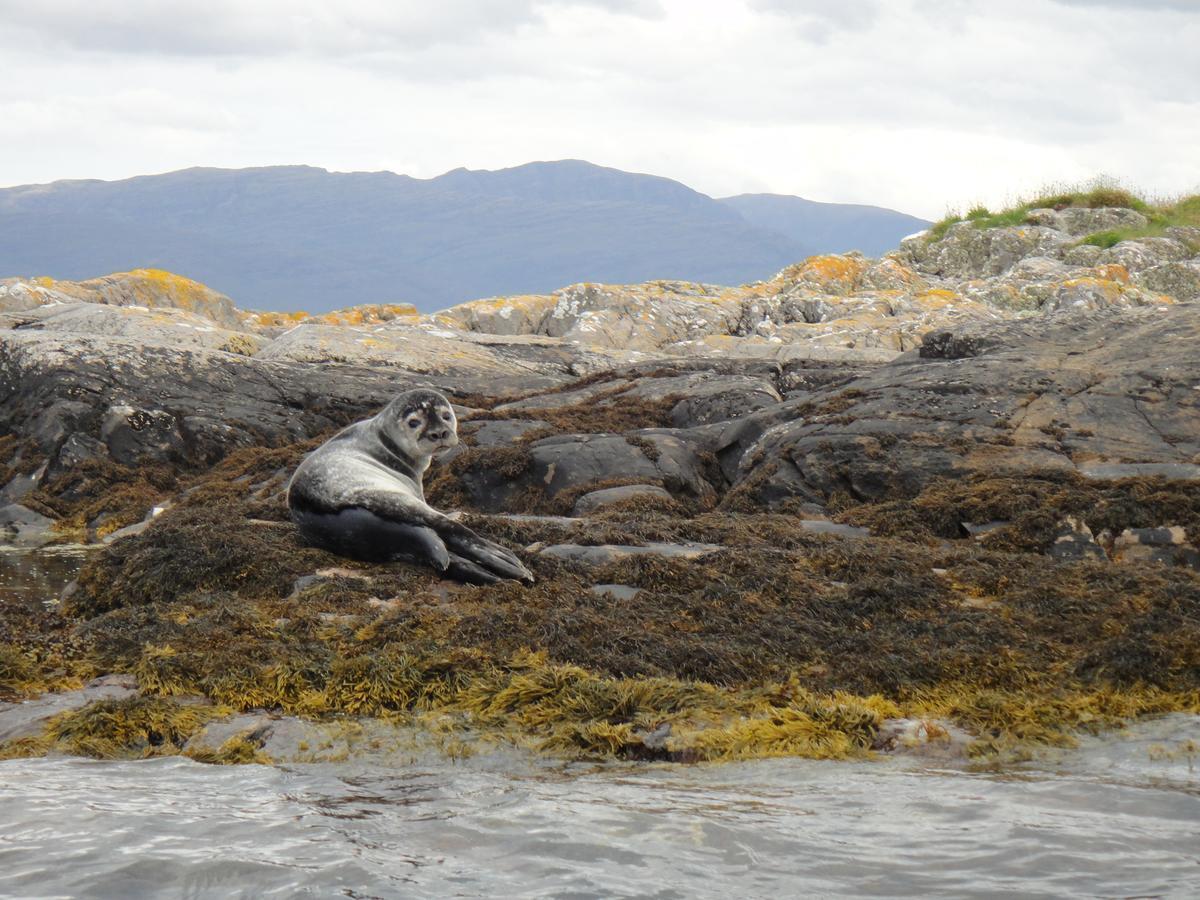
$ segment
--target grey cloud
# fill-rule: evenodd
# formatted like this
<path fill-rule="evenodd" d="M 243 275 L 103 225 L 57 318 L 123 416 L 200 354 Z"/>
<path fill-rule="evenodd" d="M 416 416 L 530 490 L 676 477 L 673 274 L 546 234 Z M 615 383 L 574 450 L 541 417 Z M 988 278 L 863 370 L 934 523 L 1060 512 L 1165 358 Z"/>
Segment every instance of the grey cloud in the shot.
<path fill-rule="evenodd" d="M 1189 12 L 1200 13 L 1200 4 L 1195 0 L 1054 0 L 1057 4 L 1084 8 L 1093 7 L 1124 8 L 1136 11 L 1161 10 L 1175 10 Z"/>
<path fill-rule="evenodd" d="M 597 8 L 616 14 L 653 18 L 663 14 L 659 0 L 439 0 L 435 2 L 396 3 L 385 0 L 346 0 L 340 3 L 297 0 L 269 0 L 248 4 L 235 0 L 186 0 L 169 4 L 156 0 L 128 0 L 119 4 L 96 3 L 91 0 L 41 0 L 36 4 L 18 0 L 0 0 L 0 33 L 18 31 L 27 39 L 48 45 L 90 50 L 170 56 L 217 56 L 305 54 L 323 56 L 400 52 L 445 44 L 461 44 L 489 35 L 510 33 L 523 26 L 540 22 L 549 10 L 571 6 Z"/>

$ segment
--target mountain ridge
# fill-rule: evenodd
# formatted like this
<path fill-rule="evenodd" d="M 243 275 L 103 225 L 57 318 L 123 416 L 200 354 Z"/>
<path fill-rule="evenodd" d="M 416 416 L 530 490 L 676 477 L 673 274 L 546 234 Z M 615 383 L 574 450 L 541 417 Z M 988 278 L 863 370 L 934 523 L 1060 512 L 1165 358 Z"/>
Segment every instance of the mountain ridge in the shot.
<path fill-rule="evenodd" d="M 239 305 L 271 310 L 302 308 L 317 312 L 363 303 L 410 302 L 427 311 L 490 295 L 544 292 L 578 281 L 629 283 L 665 278 L 738 285 L 825 249 L 802 241 L 796 231 L 769 227 L 755 209 L 745 212 L 668 178 L 613 169 L 578 160 L 559 160 L 495 170 L 454 169 L 428 180 L 385 171 L 340 173 L 302 164 L 234 169 L 198 167 L 116 181 L 77 179 L 0 189 L 0 276 L 37 275 L 80 280 L 105 272 L 157 267 L 189 276 L 237 299 Z M 913 228 L 894 228 L 896 239 Z"/>

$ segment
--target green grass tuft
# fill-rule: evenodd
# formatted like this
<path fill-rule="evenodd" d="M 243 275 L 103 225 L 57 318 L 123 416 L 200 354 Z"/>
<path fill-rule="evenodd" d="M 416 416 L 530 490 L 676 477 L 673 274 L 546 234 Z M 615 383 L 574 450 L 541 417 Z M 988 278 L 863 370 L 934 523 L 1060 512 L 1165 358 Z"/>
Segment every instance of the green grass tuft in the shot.
<path fill-rule="evenodd" d="M 1090 235 L 1080 242 L 1108 248 L 1121 241 L 1141 237 L 1162 236 L 1170 226 L 1200 227 L 1200 194 L 1171 200 L 1153 200 L 1121 187 L 1108 179 L 1098 179 L 1084 186 L 1047 188 L 1028 198 L 1022 198 L 1006 209 L 994 212 L 982 205 L 973 206 L 964 216 L 957 213 L 950 213 L 930 228 L 928 240 L 934 242 L 942 239 L 953 225 L 967 220 L 980 229 L 1017 226 L 1028 222 L 1030 212 L 1036 209 L 1099 208 L 1127 208 L 1141 213 L 1149 219 L 1149 226 L 1141 229 L 1118 229 Z"/>

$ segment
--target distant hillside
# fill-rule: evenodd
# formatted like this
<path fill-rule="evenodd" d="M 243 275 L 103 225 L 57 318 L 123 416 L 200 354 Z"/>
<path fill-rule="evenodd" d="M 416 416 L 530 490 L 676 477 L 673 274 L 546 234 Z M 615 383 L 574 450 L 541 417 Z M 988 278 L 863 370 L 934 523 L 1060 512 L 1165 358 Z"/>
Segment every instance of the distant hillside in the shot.
<path fill-rule="evenodd" d="M 788 195 L 766 194 L 744 194 L 718 200 L 724 205 L 739 212 L 747 222 L 757 227 L 773 231 L 818 248 L 822 252 L 840 253 L 858 249 L 869 256 L 876 256 L 895 248 L 901 238 L 929 227 L 931 222 L 886 208 L 864 205 L 823 203 Z"/>
<path fill-rule="evenodd" d="M 500 171 L 455 170 L 427 181 L 387 172 L 342 174 L 302 165 L 232 170 L 200 168 L 118 181 L 68 181 L 0 190 L 0 277 L 46 275 L 62 279 L 83 279 L 107 272 L 147 268 L 167 269 L 201 281 L 230 296 L 243 308 L 325 310 L 371 302 L 409 302 L 426 311 L 489 295 L 545 292 L 582 280 L 629 283 L 659 278 L 734 284 L 763 278 L 810 253 L 839 249 L 821 236 L 846 231 L 844 209 L 874 209 L 814 203 L 829 215 L 803 228 L 786 216 L 769 225 L 760 205 L 736 197 L 720 202 L 669 179 L 624 172 L 577 161 L 533 163 Z M 873 241 L 849 241 L 865 250 L 876 247 L 875 219 L 868 217 Z M 908 216 L 887 244 L 916 228 Z"/>

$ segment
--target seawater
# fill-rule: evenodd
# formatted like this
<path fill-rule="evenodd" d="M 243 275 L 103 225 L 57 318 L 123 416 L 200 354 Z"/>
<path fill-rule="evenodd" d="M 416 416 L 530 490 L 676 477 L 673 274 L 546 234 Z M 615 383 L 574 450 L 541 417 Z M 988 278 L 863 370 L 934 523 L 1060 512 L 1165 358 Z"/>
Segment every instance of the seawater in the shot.
<path fill-rule="evenodd" d="M 996 772 L 898 758 L 859 762 L 780 760 L 720 765 L 562 764 L 511 753 L 493 753 L 457 761 L 429 754 L 300 766 L 208 766 L 180 758 L 117 762 L 64 758 L 0 761 L 0 896 L 117 898 L 350 897 L 758 898 L 831 896 L 1200 897 L 1200 718 L 1170 716 L 1139 723 L 1124 733 L 1083 739 L 1080 748 Z M 24 602 L 71 572 L 72 562 L 50 577 L 46 558 L 22 569 L 42 586 L 30 589 L 10 564 L 0 584 L 2 602 Z"/>

